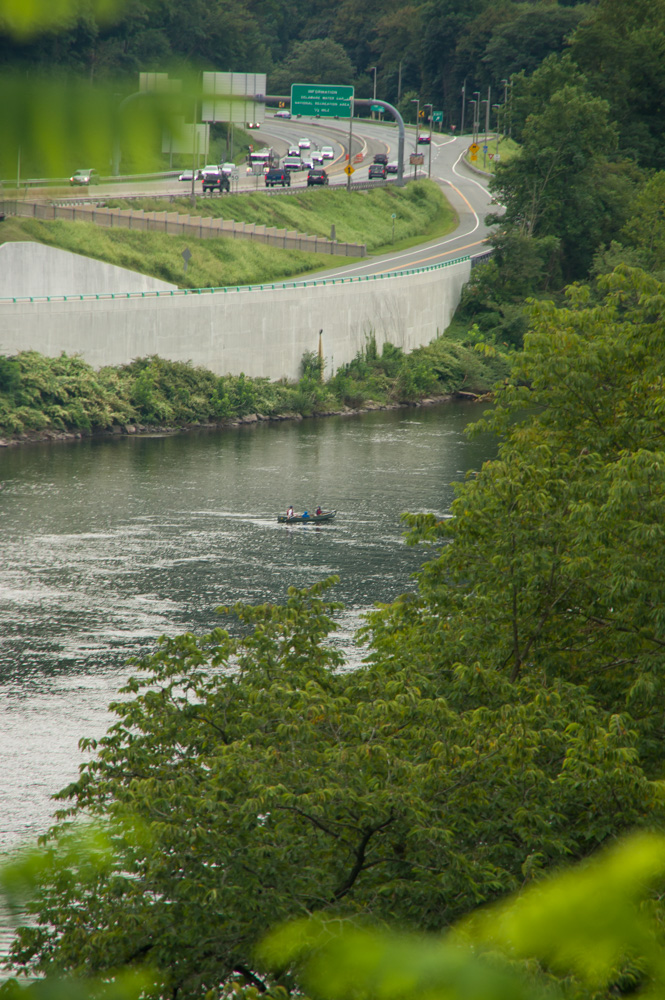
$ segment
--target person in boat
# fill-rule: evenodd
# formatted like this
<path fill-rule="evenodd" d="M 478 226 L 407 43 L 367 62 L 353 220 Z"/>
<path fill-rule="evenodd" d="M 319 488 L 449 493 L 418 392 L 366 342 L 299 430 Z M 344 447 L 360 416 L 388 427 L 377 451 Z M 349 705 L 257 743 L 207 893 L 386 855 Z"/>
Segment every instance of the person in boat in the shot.
<path fill-rule="evenodd" d="M 292 518 L 294 515 L 294 509 L 292 505 L 290 505 L 287 510 L 286 514 L 287 518 Z"/>
<path fill-rule="evenodd" d="M 320 504 L 317 508 L 315 512 L 317 516 L 321 515 L 323 512 L 321 507 Z"/>
<path fill-rule="evenodd" d="M 311 517 L 306 509 L 303 513 L 302 518 L 303 522 L 305 520 L 307 520 Z"/>

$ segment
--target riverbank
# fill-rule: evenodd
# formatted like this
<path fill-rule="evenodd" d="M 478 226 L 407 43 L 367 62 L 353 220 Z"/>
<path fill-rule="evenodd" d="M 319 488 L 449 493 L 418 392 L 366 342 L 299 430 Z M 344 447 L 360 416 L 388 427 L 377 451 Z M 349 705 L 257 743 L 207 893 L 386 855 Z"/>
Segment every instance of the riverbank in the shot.
<path fill-rule="evenodd" d="M 295 412 L 269 416 L 262 414 L 249 414 L 242 417 L 214 422 L 194 422 L 180 426 L 131 424 L 114 425 L 110 428 L 94 431 L 59 431 L 47 429 L 41 431 L 23 432 L 7 437 L 0 437 L 0 449 L 33 444 L 54 443 L 63 443 L 92 438 L 108 438 L 126 436 L 168 436 L 202 430 L 230 430 L 259 423 L 277 423 L 327 417 L 352 417 L 374 412 L 429 407 L 457 400 L 478 402 L 491 397 L 491 392 L 481 394 L 462 393 L 423 398 L 415 402 L 388 404 L 370 404 L 355 408 L 332 409 L 305 415 Z"/>
<path fill-rule="evenodd" d="M 0 359 L 0 447 L 128 434 L 172 434 L 198 428 L 231 428 L 262 421 L 275 422 L 333 415 L 350 415 L 381 409 L 428 405 L 459 395 L 463 398 L 481 397 L 509 372 L 510 358 L 498 352 L 478 351 L 471 343 L 457 343 L 443 337 L 409 354 L 387 343 L 379 355 L 374 339 L 369 337 L 365 349 L 327 381 L 321 379 L 321 360 L 313 353 L 302 356 L 301 377 L 297 382 L 272 382 L 240 376 L 218 376 L 208 370 L 154 356 L 135 360 L 127 365 L 94 369 L 78 356 L 50 358 L 31 351 Z"/>

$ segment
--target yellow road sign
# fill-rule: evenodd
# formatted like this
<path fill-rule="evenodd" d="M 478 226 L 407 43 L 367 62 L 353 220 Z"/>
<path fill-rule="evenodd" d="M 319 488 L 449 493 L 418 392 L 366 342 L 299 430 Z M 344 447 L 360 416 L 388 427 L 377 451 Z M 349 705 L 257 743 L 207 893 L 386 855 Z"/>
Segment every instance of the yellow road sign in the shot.
<path fill-rule="evenodd" d="M 479 149 L 479 145 L 475 143 L 472 143 L 469 147 L 469 151 L 470 153 L 475 155 L 477 153 Z"/>
<path fill-rule="evenodd" d="M 350 164 L 346 166 L 345 165 L 344 171 L 348 176 L 352 175 L 355 171 L 355 170 Z"/>

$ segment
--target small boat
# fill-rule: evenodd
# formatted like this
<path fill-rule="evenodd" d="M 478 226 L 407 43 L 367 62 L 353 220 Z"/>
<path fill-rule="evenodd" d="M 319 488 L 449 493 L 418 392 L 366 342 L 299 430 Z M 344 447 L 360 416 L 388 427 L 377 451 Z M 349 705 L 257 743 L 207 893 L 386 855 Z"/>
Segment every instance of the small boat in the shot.
<path fill-rule="evenodd" d="M 311 523 L 318 524 L 332 521 L 336 514 L 336 510 L 331 511 L 324 511 L 320 514 L 311 514 L 304 518 L 302 514 L 295 514 L 289 517 L 285 514 L 277 515 L 277 519 L 279 523 L 295 524 L 296 523 Z"/>

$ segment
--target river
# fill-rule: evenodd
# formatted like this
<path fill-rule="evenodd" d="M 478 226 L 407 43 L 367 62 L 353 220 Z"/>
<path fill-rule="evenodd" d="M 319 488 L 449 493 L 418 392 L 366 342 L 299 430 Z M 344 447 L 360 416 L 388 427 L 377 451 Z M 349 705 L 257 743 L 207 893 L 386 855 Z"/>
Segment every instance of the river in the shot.
<path fill-rule="evenodd" d="M 126 659 L 151 647 L 159 635 L 206 631 L 219 623 L 214 609 L 222 603 L 283 601 L 289 585 L 306 586 L 333 573 L 341 576 L 332 596 L 345 603 L 337 642 L 348 641 L 365 611 L 378 601 L 389 601 L 414 585 L 410 579 L 425 553 L 404 544 L 400 516 L 403 511 L 447 513 L 453 494 L 451 485 L 493 453 L 494 443 L 486 438 L 467 440 L 463 428 L 482 413 L 482 407 L 463 404 L 444 405 L 290 423 L 252 425 L 229 431 L 197 431 L 175 435 L 107 438 L 56 445 L 33 445 L 0 452 L 0 752 L 2 756 L 0 850 L 13 847 L 47 829 L 54 808 L 49 796 L 74 778 L 81 758 L 77 745 L 81 736 L 100 736 L 112 719 L 105 708 L 130 672 Z M 276 514 L 290 505 L 313 508 L 317 504 L 339 510 L 335 522 L 322 527 L 277 525 Z"/>

